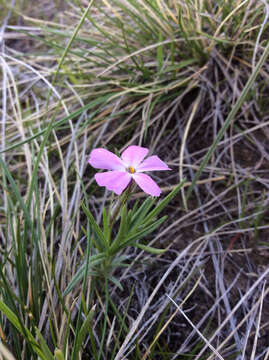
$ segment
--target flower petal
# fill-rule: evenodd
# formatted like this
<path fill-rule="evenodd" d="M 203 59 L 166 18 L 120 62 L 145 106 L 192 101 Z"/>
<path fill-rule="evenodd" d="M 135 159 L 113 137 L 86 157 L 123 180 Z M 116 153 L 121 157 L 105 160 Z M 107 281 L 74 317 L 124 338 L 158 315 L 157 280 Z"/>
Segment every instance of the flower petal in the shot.
<path fill-rule="evenodd" d="M 132 145 L 134 146 L 130 146 L 122 153 L 121 157 L 127 167 L 131 166 L 135 168 L 141 163 L 147 154 L 149 150 L 147 148 L 139 147 L 141 146 L 136 146 Z"/>
<path fill-rule="evenodd" d="M 117 171 L 110 171 L 108 172 L 99 173 L 95 174 L 95 179 L 99 186 L 104 186 L 109 190 L 114 191 L 119 196 L 128 185 L 132 178 L 131 174 L 127 172 Z"/>
<path fill-rule="evenodd" d="M 92 150 L 89 160 L 90 165 L 98 169 L 116 170 L 120 170 L 124 171 L 125 167 L 121 159 L 117 156 L 111 152 L 105 149 L 99 148 Z"/>
<path fill-rule="evenodd" d="M 171 170 L 163 161 L 159 159 L 159 157 L 154 155 L 149 157 L 140 164 L 136 169 L 137 172 L 149 171 L 160 170 Z"/>
<path fill-rule="evenodd" d="M 145 192 L 152 196 L 160 196 L 161 190 L 157 184 L 153 181 L 151 177 L 145 174 L 139 173 L 134 173 L 136 174 L 132 174 L 132 177 L 139 187 Z"/>

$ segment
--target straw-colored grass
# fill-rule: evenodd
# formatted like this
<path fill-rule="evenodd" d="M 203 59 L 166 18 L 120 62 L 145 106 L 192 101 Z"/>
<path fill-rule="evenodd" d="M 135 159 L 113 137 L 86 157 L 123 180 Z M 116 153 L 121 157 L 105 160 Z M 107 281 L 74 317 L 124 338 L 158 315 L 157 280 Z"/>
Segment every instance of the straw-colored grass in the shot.
<path fill-rule="evenodd" d="M 1 74 L 0 123 L 0 183 L 0 357 L 4 359 L 99 359 L 243 359 L 269 359 L 268 338 L 269 316 L 268 311 L 269 157 L 268 104 L 269 56 L 268 27 L 269 7 L 266 1 L 156 0 L 74 0 L 70 1 L 52 0 L 41 2 L 12 0 L 0 2 L 0 54 Z M 87 277 L 83 272 L 80 281 L 74 282 L 75 273 L 98 251 L 90 241 L 92 229 L 85 203 L 99 226 L 103 229 L 103 213 L 116 198 L 95 183 L 94 171 L 87 162 L 92 148 L 101 147 L 120 152 L 130 144 L 148 147 L 151 153 L 159 155 L 173 170 L 168 174 L 154 173 L 154 177 L 166 196 L 183 179 L 187 180 L 177 195 L 160 214 L 168 216 L 158 229 L 143 239 L 143 245 L 167 250 L 154 255 L 132 246 L 120 251 L 128 267 L 114 266 L 112 274 L 114 283 L 93 272 Z M 137 190 L 128 206 L 145 204 L 146 195 Z M 98 259 L 94 269 L 100 271 Z"/>

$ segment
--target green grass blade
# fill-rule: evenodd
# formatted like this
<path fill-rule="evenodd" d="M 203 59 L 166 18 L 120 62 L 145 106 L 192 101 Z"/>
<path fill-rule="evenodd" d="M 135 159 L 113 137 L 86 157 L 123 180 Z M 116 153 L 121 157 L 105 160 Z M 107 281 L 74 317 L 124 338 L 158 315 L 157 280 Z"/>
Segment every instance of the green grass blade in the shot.
<path fill-rule="evenodd" d="M 25 220 L 26 223 L 29 228 L 32 228 L 32 221 L 28 210 L 25 204 L 23 199 L 20 194 L 19 190 L 12 176 L 2 158 L 0 156 L 0 165 L 5 174 L 5 175 L 9 182 L 12 190 L 23 212 Z"/>
<path fill-rule="evenodd" d="M 103 106 L 110 98 L 115 97 L 115 93 L 107 95 L 101 96 L 96 99 L 92 101 L 88 104 L 75 111 L 69 115 L 58 121 L 53 124 L 52 128 L 56 130 L 57 129 L 61 126 L 66 123 L 70 120 L 72 120 L 80 115 L 85 111 L 89 110 L 96 106 L 100 104 Z M 44 129 L 38 132 L 34 135 L 24 140 L 10 146 L 0 151 L 0 155 L 2 153 L 6 153 L 34 140 L 45 134 L 47 130 L 47 125 Z M 98 110 L 92 112 L 90 116 L 90 120 L 91 120 L 95 117 L 94 116 Z"/>
<path fill-rule="evenodd" d="M 60 60 L 57 68 L 52 81 L 52 85 L 54 85 L 58 75 L 61 67 L 68 52 L 73 42 L 76 37 L 86 18 L 92 5 L 94 0 L 91 0 L 89 4 L 79 22 L 75 29 L 73 34 L 68 43 L 64 51 Z M 47 105 L 48 104 L 52 91 L 51 87 L 48 93 L 47 101 Z"/>
<path fill-rule="evenodd" d="M 91 213 L 87 208 L 83 202 L 82 205 L 83 210 L 87 217 L 89 221 L 96 236 L 95 239 L 98 246 L 98 250 L 101 252 L 108 249 L 109 245 L 108 239 L 105 236 L 103 232 L 95 220 Z"/>
<path fill-rule="evenodd" d="M 91 327 L 92 319 L 94 315 L 94 308 L 92 308 L 87 315 L 86 319 L 85 320 L 82 325 L 78 331 L 78 335 L 76 341 L 74 349 L 72 356 L 73 359 L 78 359 L 79 352 L 82 346 L 84 340 Z"/>
<path fill-rule="evenodd" d="M 35 327 L 35 330 L 39 340 L 41 349 L 45 357 L 45 359 L 50 360 L 54 360 L 54 357 L 51 352 L 43 337 L 39 331 L 37 327 Z"/>
<path fill-rule="evenodd" d="M 165 249 L 161 249 L 153 248 L 153 247 L 140 244 L 135 244 L 134 246 L 142 250 L 150 253 L 155 255 L 159 255 L 165 253 L 166 251 Z"/>
<path fill-rule="evenodd" d="M 87 264 L 85 262 L 79 269 L 68 285 L 63 294 L 63 296 L 66 296 L 74 287 L 77 283 L 83 279 L 85 272 Z M 89 265 L 89 272 L 93 266 L 98 264 L 104 260 L 105 255 L 102 252 L 101 254 L 95 255 L 90 257 L 88 267 Z"/>
<path fill-rule="evenodd" d="M 134 245 L 133 244 L 133 242 L 137 241 L 146 236 L 152 232 L 156 229 L 165 221 L 167 217 L 165 216 L 164 216 L 155 222 L 145 227 L 141 230 L 134 233 L 130 234 L 120 246 L 121 249 L 129 245 L 130 246 Z"/>
<path fill-rule="evenodd" d="M 20 322 L 17 317 L 4 302 L 0 300 L 0 310 L 7 318 L 19 332 L 24 336 L 26 331 L 27 340 L 31 345 L 32 348 L 39 357 L 43 360 L 47 360 L 46 356 L 45 355 L 40 348 L 39 345 L 32 334 L 31 333 L 27 328 L 22 329 Z"/>
<path fill-rule="evenodd" d="M 183 179 L 165 198 L 151 211 L 145 219 L 144 223 L 146 223 L 150 221 L 158 215 L 168 204 L 176 195 L 185 183 L 186 179 Z"/>

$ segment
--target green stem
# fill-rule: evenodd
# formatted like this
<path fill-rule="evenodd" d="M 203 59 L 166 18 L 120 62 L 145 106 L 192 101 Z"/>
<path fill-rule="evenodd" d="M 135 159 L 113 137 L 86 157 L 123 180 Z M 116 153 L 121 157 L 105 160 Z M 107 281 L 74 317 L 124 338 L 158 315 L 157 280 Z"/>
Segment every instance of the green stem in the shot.
<path fill-rule="evenodd" d="M 119 213 L 119 212 L 123 205 L 127 204 L 126 203 L 133 191 L 135 186 L 135 182 L 132 180 L 130 184 L 129 184 L 127 188 L 124 192 L 119 201 L 116 207 L 111 216 L 110 221 L 110 227 L 112 228 L 113 225 Z"/>
<path fill-rule="evenodd" d="M 100 360 L 101 357 L 104 344 L 105 337 L 107 325 L 108 313 L 109 291 L 108 293 L 108 277 L 106 273 L 105 275 L 105 301 L 104 318 L 104 323 L 102 331 L 102 337 L 100 345 L 100 347 L 98 355 L 98 360 Z"/>

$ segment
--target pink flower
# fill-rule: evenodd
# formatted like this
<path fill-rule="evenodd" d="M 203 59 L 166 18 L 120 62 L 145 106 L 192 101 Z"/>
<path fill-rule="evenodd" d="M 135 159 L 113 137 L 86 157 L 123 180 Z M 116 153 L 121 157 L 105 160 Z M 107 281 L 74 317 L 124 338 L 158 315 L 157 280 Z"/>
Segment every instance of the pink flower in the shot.
<path fill-rule="evenodd" d="M 113 191 L 117 194 L 120 195 L 133 179 L 142 190 L 152 196 L 160 196 L 161 190 L 154 180 L 143 172 L 147 171 L 162 170 L 170 170 L 167 165 L 156 156 L 151 156 L 144 160 L 149 150 L 139 146 L 130 146 L 125 150 L 124 150 L 120 158 L 106 149 L 99 148 L 92 150 L 89 160 L 90 165 L 98 169 L 111 170 L 107 172 L 98 173 L 94 176 L 99 186 L 104 186 L 109 190 Z"/>

